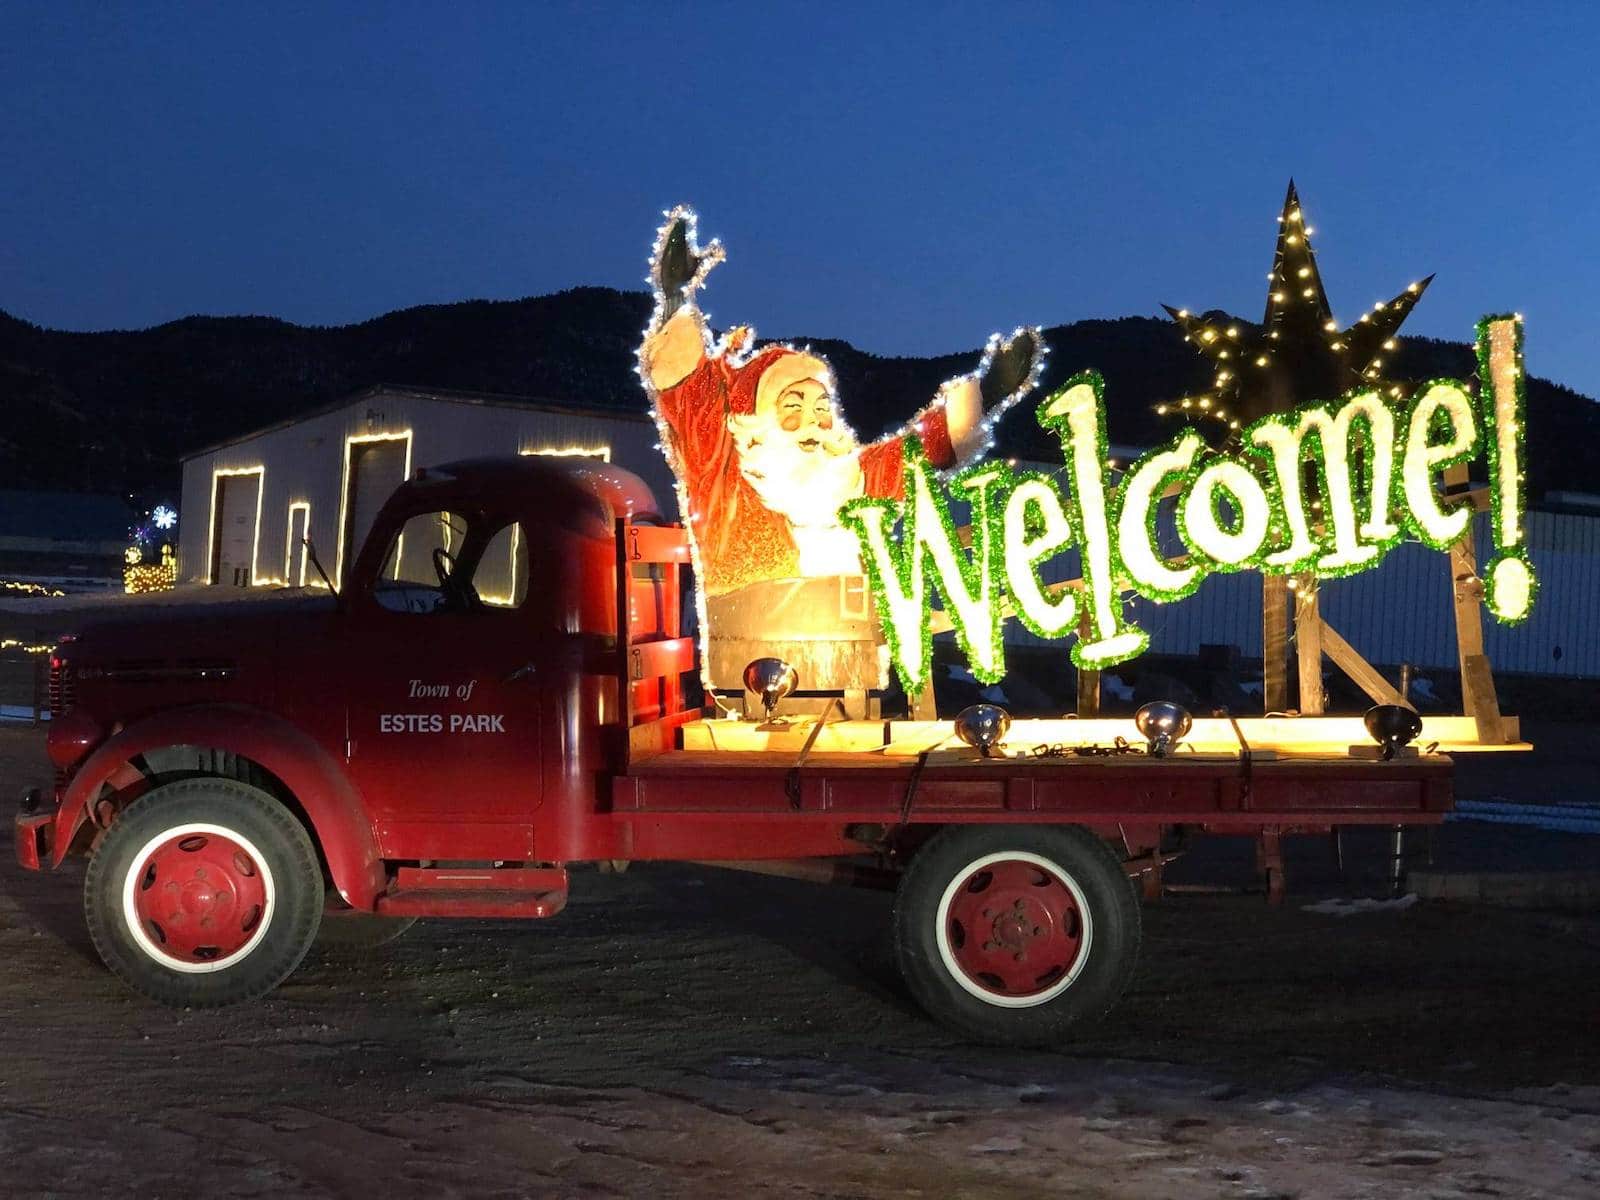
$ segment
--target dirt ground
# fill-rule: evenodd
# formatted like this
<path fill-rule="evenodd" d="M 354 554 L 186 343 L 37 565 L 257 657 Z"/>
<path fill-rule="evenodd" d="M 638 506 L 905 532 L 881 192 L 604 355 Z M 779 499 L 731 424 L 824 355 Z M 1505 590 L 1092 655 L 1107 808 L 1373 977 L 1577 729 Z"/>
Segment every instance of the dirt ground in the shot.
<path fill-rule="evenodd" d="M 622 876 L 577 875 L 569 909 L 553 922 L 423 922 L 394 945 L 341 959 L 319 952 L 265 1002 L 222 1012 L 163 1011 L 126 992 L 94 959 L 78 908 L 82 866 L 35 877 L 0 859 L 0 1195 L 24 1195 L 1155 1197 L 1596 1196 L 1600 1186 L 1600 916 L 1430 905 L 1338 919 L 1301 910 L 1311 898 L 1360 890 L 1384 869 L 1378 842 L 1351 845 L 1355 880 L 1338 877 L 1320 841 L 1297 852 L 1292 903 L 1277 911 L 1250 897 L 1170 898 L 1146 907 L 1143 967 L 1119 1010 L 1059 1052 L 1005 1052 L 964 1045 L 919 1014 L 896 981 L 887 946 L 889 896 L 688 867 L 636 867 Z M 1458 825 L 1441 834 L 1439 855 L 1600 866 L 1593 842 Z M 1523 779 L 1531 800 L 1593 788 L 1581 737 L 1557 738 L 1542 771 L 1488 764 L 1463 774 L 1463 793 L 1502 794 Z M 45 772 L 37 731 L 0 728 L 0 786 L 13 792 Z M 1194 869 L 1228 875 L 1244 857 L 1225 845 Z"/>

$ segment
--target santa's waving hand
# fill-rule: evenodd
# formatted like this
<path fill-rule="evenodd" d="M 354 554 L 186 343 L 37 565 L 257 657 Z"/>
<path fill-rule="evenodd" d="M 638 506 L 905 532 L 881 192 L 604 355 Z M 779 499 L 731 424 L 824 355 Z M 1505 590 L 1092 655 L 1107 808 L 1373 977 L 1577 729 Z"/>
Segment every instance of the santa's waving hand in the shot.
<path fill-rule="evenodd" d="M 695 213 L 682 207 L 669 212 L 656 240 L 649 273 L 657 304 L 639 352 L 640 373 L 651 396 L 668 457 L 680 484 L 685 515 L 700 549 L 707 593 L 714 596 L 757 581 L 859 572 L 855 541 L 839 524 L 836 512 L 845 501 L 865 495 L 899 498 L 903 493 L 903 440 L 915 434 L 935 466 L 955 468 L 986 451 L 995 419 L 1036 385 L 1046 350 L 1037 327 L 991 337 L 978 369 L 941 385 L 932 401 L 901 430 L 870 445 L 862 445 L 839 414 L 833 372 L 820 356 L 779 344 L 753 351 L 753 332 L 740 325 L 716 343 L 694 299 L 709 273 L 725 256 L 720 243 L 698 244 Z"/>

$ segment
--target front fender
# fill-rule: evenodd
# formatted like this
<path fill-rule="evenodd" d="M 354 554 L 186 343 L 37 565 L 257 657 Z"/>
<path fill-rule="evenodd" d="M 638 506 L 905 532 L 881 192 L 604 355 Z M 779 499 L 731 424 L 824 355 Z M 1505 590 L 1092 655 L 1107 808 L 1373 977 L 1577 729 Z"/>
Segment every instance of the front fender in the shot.
<path fill-rule="evenodd" d="M 338 893 L 356 910 L 371 911 L 386 882 L 374 830 L 361 799 L 334 759 L 305 733 L 283 719 L 244 705 L 218 705 L 173 710 L 148 716 L 123 729 L 97 748 L 75 773 L 58 806 L 51 865 L 59 866 L 103 785 L 132 757 L 163 747 L 193 745 L 234 754 L 253 761 L 282 781 L 304 810 L 311 823 Z"/>

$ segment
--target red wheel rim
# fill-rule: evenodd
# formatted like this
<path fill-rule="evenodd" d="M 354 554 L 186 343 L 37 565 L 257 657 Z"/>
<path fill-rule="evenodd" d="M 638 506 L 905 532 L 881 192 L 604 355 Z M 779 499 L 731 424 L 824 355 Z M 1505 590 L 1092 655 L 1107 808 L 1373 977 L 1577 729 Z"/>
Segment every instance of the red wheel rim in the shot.
<path fill-rule="evenodd" d="M 135 865 L 130 880 L 131 918 L 137 920 L 143 941 L 162 956 L 179 964 L 211 965 L 223 962 L 247 947 L 256 938 L 270 901 L 269 886 L 251 848 L 215 830 L 183 830 L 154 846 Z"/>
<path fill-rule="evenodd" d="M 1023 1001 L 1059 990 L 1071 975 L 1082 954 L 1086 935 L 1078 896 L 1056 872 L 1039 863 L 1023 859 L 1002 857 L 979 864 L 952 888 L 944 919 L 943 935 L 954 963 L 976 990 L 1004 1000 Z"/>

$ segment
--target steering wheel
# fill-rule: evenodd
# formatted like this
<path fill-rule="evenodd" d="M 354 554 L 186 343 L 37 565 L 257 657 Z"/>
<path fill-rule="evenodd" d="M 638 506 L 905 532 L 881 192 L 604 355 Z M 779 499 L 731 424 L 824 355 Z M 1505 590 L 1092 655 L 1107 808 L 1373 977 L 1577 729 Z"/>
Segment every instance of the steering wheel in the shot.
<path fill-rule="evenodd" d="M 435 546 L 431 553 L 432 564 L 436 573 L 441 591 L 448 592 L 452 590 L 450 581 L 455 564 L 453 556 L 444 548 Z"/>
<path fill-rule="evenodd" d="M 476 596 L 468 584 L 455 574 L 456 559 L 443 547 L 434 547 L 431 553 L 432 563 L 439 580 L 441 608 L 451 610 L 464 611 L 473 608 Z"/>

